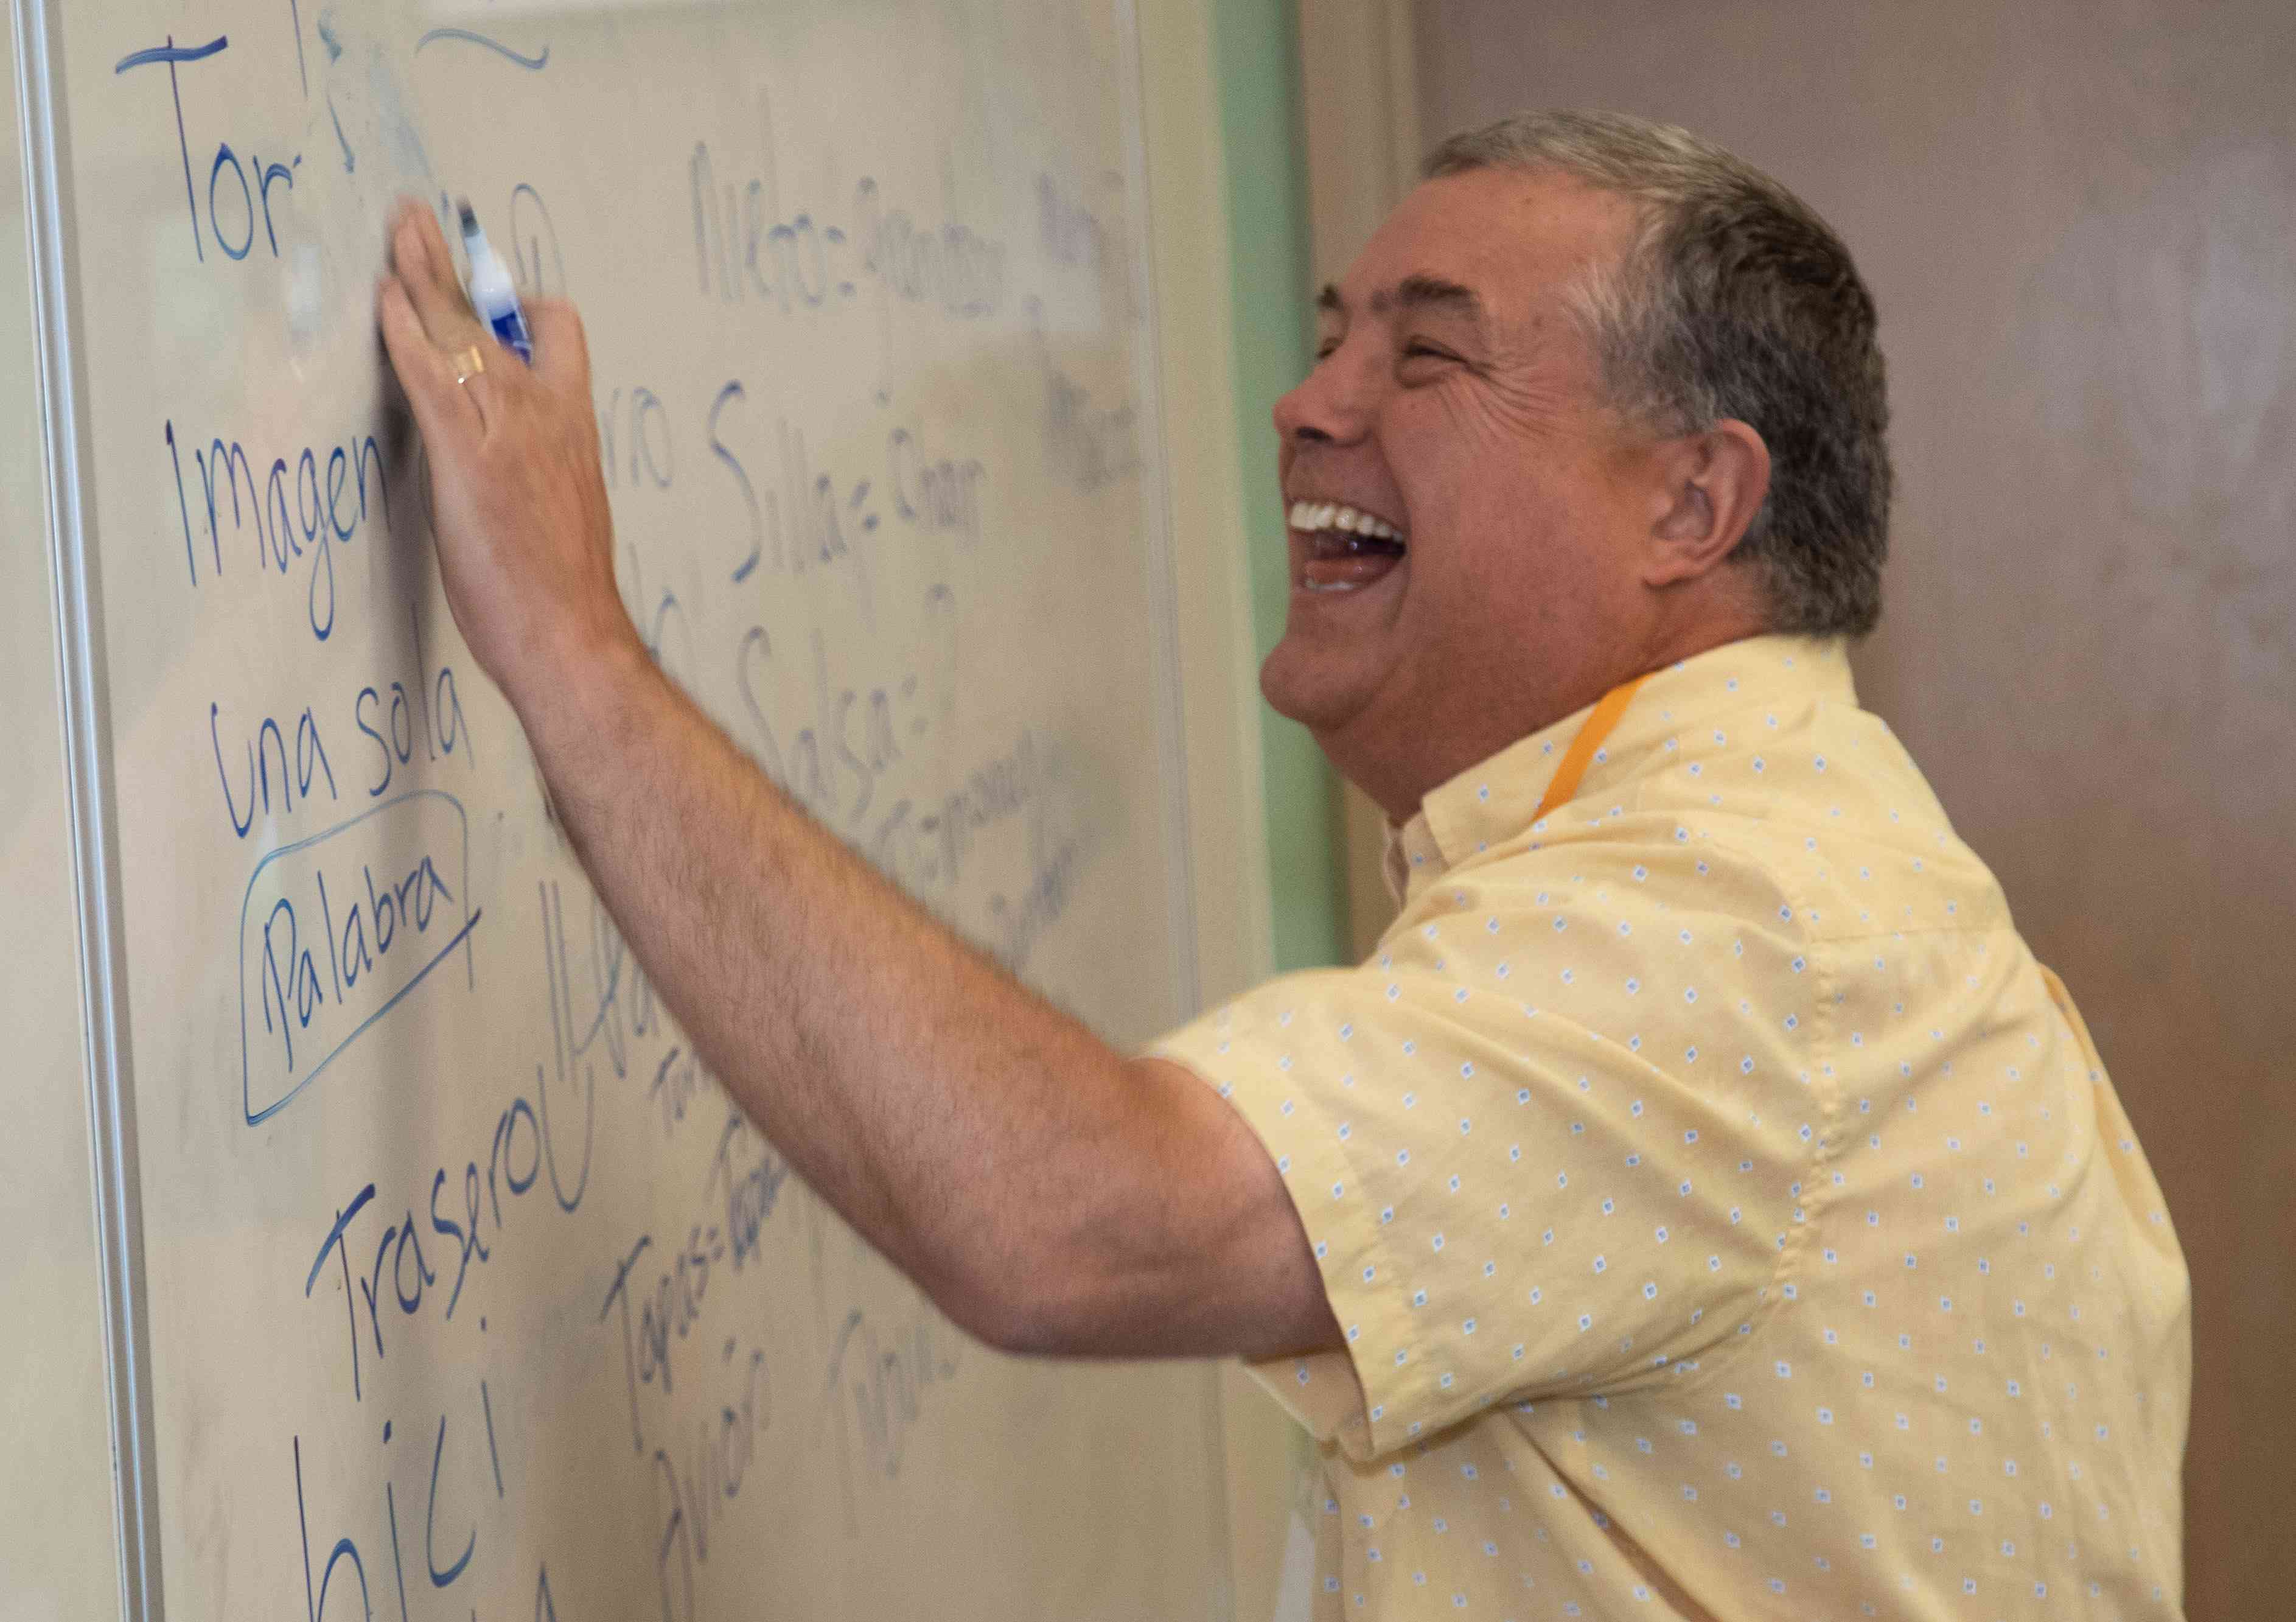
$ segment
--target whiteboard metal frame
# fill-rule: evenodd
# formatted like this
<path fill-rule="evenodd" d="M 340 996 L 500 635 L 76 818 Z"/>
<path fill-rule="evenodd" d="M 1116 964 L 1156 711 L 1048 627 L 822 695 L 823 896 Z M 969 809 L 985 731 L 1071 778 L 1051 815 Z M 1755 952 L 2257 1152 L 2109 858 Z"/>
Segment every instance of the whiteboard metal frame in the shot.
<path fill-rule="evenodd" d="M 1159 771 L 1164 791 L 1162 835 L 1168 872 L 1168 913 L 1177 1003 L 1185 1023 L 1202 1012 L 1203 997 L 1190 830 L 1185 699 L 1179 631 L 1178 552 L 1171 529 L 1160 375 L 1161 345 L 1154 257 L 1155 225 L 1146 154 L 1146 86 L 1136 0 L 1111 0 L 1117 39 L 1127 187 L 1133 202 L 1132 279 L 1138 291 L 1135 374 L 1142 465 L 1141 512 L 1150 596 L 1152 651 L 1160 670 L 1157 718 Z M 1215 1364 L 1201 1369 L 1205 1455 L 1215 1489 L 1205 1495 L 1211 1522 L 1215 1588 L 1207 1609 L 1209 1622 L 1235 1622 L 1234 1543 L 1225 1488 L 1226 1451 L 1224 1400 Z"/>
<path fill-rule="evenodd" d="M 163 1610 L 148 1309 L 121 903 L 116 791 L 109 748 L 111 729 L 94 527 L 87 423 L 74 365 L 81 322 L 63 92 L 62 0 L 12 0 L 36 343 L 73 881 L 78 913 L 78 947 L 109 1394 L 121 1616 L 141 1622 L 160 1622 Z"/>
<path fill-rule="evenodd" d="M 1147 169 L 1144 71 L 1136 0 L 1111 0 L 1119 57 L 1115 71 L 1120 88 L 1126 184 L 1135 220 L 1130 271 L 1139 303 L 1134 334 L 1136 412 L 1142 468 L 1140 507 L 1149 589 L 1151 651 L 1160 673 L 1156 717 L 1159 777 L 1163 789 L 1162 836 L 1168 888 L 1167 905 L 1176 1002 L 1185 1023 L 1201 1011 L 1202 990 L 1196 930 L 1178 615 L 1177 558 L 1165 491 L 1166 464 L 1160 373 L 1160 345 L 1153 251 L 1154 228 Z"/>

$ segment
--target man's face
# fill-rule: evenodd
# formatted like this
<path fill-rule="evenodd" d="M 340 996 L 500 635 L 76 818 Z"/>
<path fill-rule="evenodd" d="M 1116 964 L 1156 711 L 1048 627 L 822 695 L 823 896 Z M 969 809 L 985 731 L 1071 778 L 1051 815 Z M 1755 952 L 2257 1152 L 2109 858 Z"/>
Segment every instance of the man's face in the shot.
<path fill-rule="evenodd" d="M 1281 476 L 1288 508 L 1292 587 L 1285 634 L 1261 669 L 1262 692 L 1275 709 L 1309 726 L 1339 767 L 1398 817 L 1439 782 L 1598 696 L 1635 622 L 1636 536 L 1648 534 L 1647 492 L 1633 479 L 1635 438 L 1596 398 L 1595 359 L 1562 300 L 1578 276 L 1619 255 L 1632 232 L 1631 205 L 1561 177 L 1493 169 L 1423 183 L 1396 210 L 1323 304 L 1320 356 L 1309 377 L 1276 406 Z"/>

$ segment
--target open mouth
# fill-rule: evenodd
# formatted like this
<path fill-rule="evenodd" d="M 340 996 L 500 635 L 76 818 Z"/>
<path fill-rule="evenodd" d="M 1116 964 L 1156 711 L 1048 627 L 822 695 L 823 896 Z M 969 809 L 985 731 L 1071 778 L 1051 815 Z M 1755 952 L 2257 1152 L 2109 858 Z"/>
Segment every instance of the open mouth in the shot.
<path fill-rule="evenodd" d="M 1406 551 L 1405 532 L 1388 520 L 1347 504 L 1304 501 L 1292 502 L 1288 515 L 1289 527 L 1300 537 L 1306 547 L 1300 582 L 1307 590 L 1321 593 L 1343 593 L 1366 588 L 1391 572 Z"/>

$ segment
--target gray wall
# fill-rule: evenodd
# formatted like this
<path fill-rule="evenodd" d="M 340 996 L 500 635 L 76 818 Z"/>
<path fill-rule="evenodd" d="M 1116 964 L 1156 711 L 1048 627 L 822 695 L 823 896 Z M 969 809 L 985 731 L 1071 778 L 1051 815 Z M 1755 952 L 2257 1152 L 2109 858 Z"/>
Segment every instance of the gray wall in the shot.
<path fill-rule="evenodd" d="M 2287 824 L 2296 807 L 2296 9 L 2284 1 L 2026 0 L 2013 7 L 1954 0 L 1890 6 L 1633 0 L 1571 8 L 1497 0 L 1419 0 L 1419 113 L 1429 137 L 1528 105 L 1609 106 L 1674 120 L 1721 141 L 1799 190 L 1845 234 L 1878 295 L 1891 376 L 1899 489 L 1885 625 L 1857 659 L 1863 695 L 1907 741 L 1966 836 L 1996 867 L 2035 951 L 2063 974 L 2087 1017 L 2167 1192 L 2195 1276 L 2195 1389 L 2187 1475 L 2189 1614 L 2203 1621 L 2284 1614 L 2296 1582 L 2296 1409 L 2280 1364 L 2296 1326 L 2289 1247 L 2296 1228 L 2296 871 Z"/>

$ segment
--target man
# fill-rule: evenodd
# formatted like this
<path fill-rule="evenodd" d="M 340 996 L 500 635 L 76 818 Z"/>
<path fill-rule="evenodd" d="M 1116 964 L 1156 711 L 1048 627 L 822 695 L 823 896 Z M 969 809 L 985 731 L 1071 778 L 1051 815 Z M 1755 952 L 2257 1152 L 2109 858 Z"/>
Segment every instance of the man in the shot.
<path fill-rule="evenodd" d="M 1015 1351 L 1242 1356 L 1323 1443 L 1319 1614 L 1613 1617 L 2177 1615 L 2181 1591 L 2178 1480 L 2189 1382 L 2186 1276 L 2159 1192 L 2070 1002 L 2018 939 L 1999 892 L 1882 723 L 1856 708 L 1842 644 L 1874 623 L 1890 480 L 1872 300 L 1831 230 L 1774 182 L 1684 132 L 1613 116 L 1538 115 L 1455 138 L 1324 304 L 1318 363 L 1276 411 L 1295 589 L 1262 685 L 1390 815 L 1401 915 L 1368 965 L 1275 980 L 1130 1060 L 1009 980 L 808 822 L 648 659 L 616 594 L 581 331 L 567 308 L 536 308 L 537 368 L 450 359 L 484 344 L 428 215 L 405 214 L 379 307 L 390 350 L 430 450 L 441 565 L 458 625 L 518 710 L 573 841 L 646 970 L 726 1086 L 815 1187 L 966 1329 Z"/>

